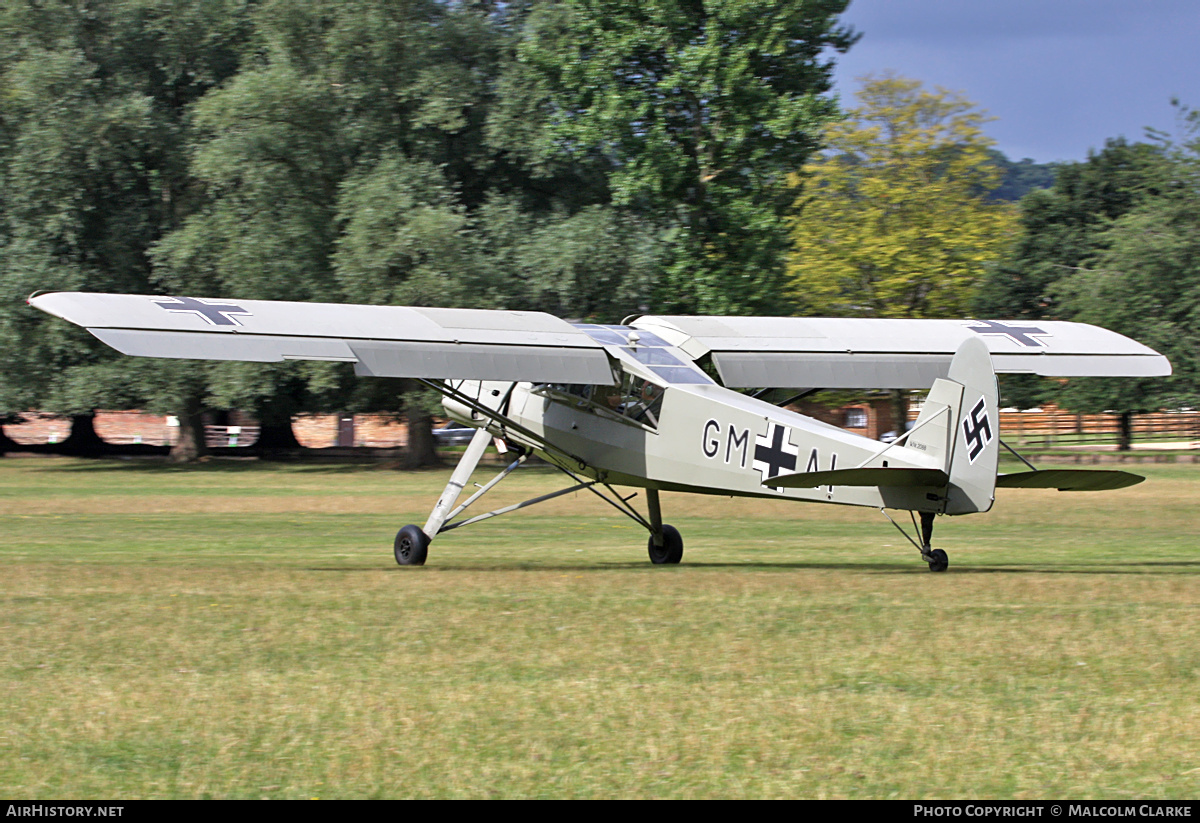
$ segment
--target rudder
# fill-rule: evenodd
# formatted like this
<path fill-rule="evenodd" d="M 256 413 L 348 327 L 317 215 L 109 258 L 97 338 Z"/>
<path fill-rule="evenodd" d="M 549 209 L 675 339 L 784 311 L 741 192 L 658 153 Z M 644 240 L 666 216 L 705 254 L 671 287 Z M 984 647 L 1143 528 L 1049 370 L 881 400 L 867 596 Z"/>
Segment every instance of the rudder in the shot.
<path fill-rule="evenodd" d="M 993 502 L 998 462 L 999 424 L 996 379 L 988 349 L 980 339 L 972 338 L 961 343 L 952 361 L 947 377 L 935 380 L 904 447 L 936 461 L 950 478 L 942 511 L 947 514 L 963 514 L 990 510 Z"/>
<path fill-rule="evenodd" d="M 962 403 L 955 418 L 956 424 L 948 470 L 950 480 L 946 514 L 958 514 L 989 511 L 994 501 L 999 452 L 999 424 L 997 383 L 989 352 L 985 343 L 977 338 L 971 338 L 961 344 L 951 363 L 947 379 L 962 386 Z"/>

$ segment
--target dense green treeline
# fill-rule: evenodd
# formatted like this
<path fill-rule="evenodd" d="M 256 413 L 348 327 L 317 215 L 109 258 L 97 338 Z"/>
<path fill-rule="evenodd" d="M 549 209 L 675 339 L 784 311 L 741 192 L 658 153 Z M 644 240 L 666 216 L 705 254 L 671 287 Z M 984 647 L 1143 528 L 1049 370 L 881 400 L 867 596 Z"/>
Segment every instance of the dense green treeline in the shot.
<path fill-rule="evenodd" d="M 205 408 L 247 408 L 277 432 L 296 410 L 396 408 L 399 393 L 419 422 L 428 419 L 421 396 L 389 381 L 353 381 L 345 367 L 131 361 L 99 346 L 78 330 L 32 315 L 22 300 L 37 289 L 217 295 L 227 297 L 538 309 L 566 316 L 612 321 L 651 305 L 686 311 L 765 311 L 781 288 L 787 247 L 779 227 L 787 208 L 782 176 L 804 162 L 836 108 L 828 95 L 831 51 L 848 48 L 854 37 L 836 22 L 846 0 L 715 0 L 515 2 L 261 0 L 121 0 L 117 2 L 13 2 L 0 10 L 1 338 L 7 356 L 0 372 L 0 403 L 9 413 L 36 407 L 85 417 L 94 408 L 136 406 L 175 413 L 191 433 Z M 201 446 L 187 436 L 179 457 L 192 457 Z"/>
<path fill-rule="evenodd" d="M 349 0 L 42 0 L 15 0 L 0 6 L 0 371 L 0 414 L 39 409 L 75 416 L 84 435 L 92 409 L 138 407 L 178 415 L 185 434 L 175 456 L 188 460 L 203 451 L 200 424 L 204 410 L 243 408 L 263 421 L 265 445 L 287 445 L 290 415 L 300 411 L 402 411 L 427 434 L 430 399 L 399 380 L 356 381 L 342 365 L 207 363 L 126 358 L 23 304 L 34 291 L 69 290 L 543 310 L 565 317 L 615 322 L 632 313 L 786 314 L 813 310 L 796 280 L 806 261 L 794 241 L 803 206 L 795 175 L 815 160 L 844 116 L 829 91 L 832 63 L 857 37 L 837 20 L 848 0 Z M 1094 316 L 1106 324 L 1131 325 L 1127 318 L 1103 315 L 1091 297 L 1135 288 L 1125 274 L 1104 279 L 1088 266 L 1118 267 L 1145 254 L 1135 220 L 1177 224 L 1177 243 L 1138 276 L 1159 282 L 1188 258 L 1196 145 L 1126 146 L 1163 180 L 1137 184 L 1125 207 L 1081 228 L 1057 215 L 1097 207 L 1066 190 L 1098 160 L 1061 167 L 1053 188 L 1026 196 L 1008 257 L 990 247 L 942 304 L 1022 317 Z M 972 149 L 969 156 L 992 165 L 968 194 L 1005 202 L 1048 184 L 1047 169 Z M 956 164 L 925 163 L 935 177 Z M 1070 254 L 1054 233 L 1071 237 Z"/>
<path fill-rule="evenodd" d="M 1141 144 L 1113 138 L 1085 161 L 1058 166 L 1053 187 L 1027 195 L 1020 203 L 1021 229 L 1009 254 L 984 277 L 973 296 L 973 309 L 978 315 L 1029 319 L 1063 319 L 1091 323 L 1125 334 L 1169 356 L 1174 375 L 1165 379 L 1076 379 L 1064 382 L 1025 378 L 1002 380 L 1002 393 L 1010 404 L 1025 406 L 1050 400 L 1079 413 L 1118 412 L 1123 418 L 1123 446 L 1130 444 L 1130 414 L 1166 408 L 1194 407 L 1200 403 L 1200 246 L 1200 112 L 1178 105 L 1179 135 L 1156 134 Z"/>

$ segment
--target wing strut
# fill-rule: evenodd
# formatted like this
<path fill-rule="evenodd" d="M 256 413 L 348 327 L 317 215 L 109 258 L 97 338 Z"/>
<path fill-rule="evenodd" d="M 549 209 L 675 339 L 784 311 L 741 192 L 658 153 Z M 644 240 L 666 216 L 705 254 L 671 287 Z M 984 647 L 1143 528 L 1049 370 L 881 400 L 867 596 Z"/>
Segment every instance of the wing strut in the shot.
<path fill-rule="evenodd" d="M 559 465 L 555 467 L 577 481 L 575 485 L 466 519 L 453 522 L 447 522 L 460 514 L 527 460 L 528 454 L 522 454 L 490 481 L 483 485 L 465 502 L 452 511 L 436 524 L 436 531 L 425 531 L 431 536 L 498 516 L 570 493 L 587 489 L 631 519 L 653 532 L 652 524 L 640 515 L 628 502 L 633 496 L 623 498 L 609 485 L 600 480 L 586 480 Z M 615 497 L 615 501 L 594 487 L 601 484 Z M 434 519 L 432 515 L 426 529 L 434 528 Z M 449 493 L 456 480 L 453 476 L 447 488 Z M 459 465 L 459 469 L 463 468 L 467 455 Z M 456 468 L 455 476 L 459 475 Z"/>
<path fill-rule="evenodd" d="M 999 441 L 1001 446 L 1002 446 L 1033 471 L 1037 471 L 1036 467 L 1029 461 L 1008 444 L 1001 439 Z"/>

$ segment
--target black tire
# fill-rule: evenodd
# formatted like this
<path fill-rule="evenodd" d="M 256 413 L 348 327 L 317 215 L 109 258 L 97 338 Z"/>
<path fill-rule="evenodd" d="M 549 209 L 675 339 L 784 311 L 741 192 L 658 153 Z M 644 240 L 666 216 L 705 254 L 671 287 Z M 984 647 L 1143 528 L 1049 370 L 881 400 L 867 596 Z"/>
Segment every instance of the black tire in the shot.
<path fill-rule="evenodd" d="M 414 525 L 407 525 L 397 533 L 394 544 L 394 554 L 397 564 L 403 566 L 421 566 L 426 562 L 430 538 L 418 527 Z"/>
<path fill-rule="evenodd" d="M 929 554 L 933 559 L 928 564 L 931 572 L 943 572 L 947 570 L 948 566 L 948 554 L 943 550 L 939 549 L 935 549 Z"/>
<path fill-rule="evenodd" d="M 672 526 L 663 524 L 663 547 L 656 547 L 652 536 L 649 541 L 648 551 L 651 562 L 656 565 L 667 564 L 678 564 L 681 560 L 683 552 L 683 542 L 680 533 Z"/>

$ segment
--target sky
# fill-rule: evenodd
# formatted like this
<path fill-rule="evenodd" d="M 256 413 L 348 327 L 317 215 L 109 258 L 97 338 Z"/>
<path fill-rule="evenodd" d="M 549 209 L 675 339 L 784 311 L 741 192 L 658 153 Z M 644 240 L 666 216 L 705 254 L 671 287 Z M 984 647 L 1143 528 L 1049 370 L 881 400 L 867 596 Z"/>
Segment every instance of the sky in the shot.
<path fill-rule="evenodd" d="M 1009 159 L 1031 158 L 1038 162 L 1082 160 L 1108 138 L 1123 136 L 1132 141 L 1143 140 L 1147 126 L 1178 134 L 1172 99 L 1200 109 L 1200 0 L 875 0 L 853 0 L 841 19 L 863 35 L 847 54 L 836 56 L 836 89 L 847 108 L 852 106 L 857 77 L 888 72 L 957 91 L 996 118 L 985 129 Z"/>

